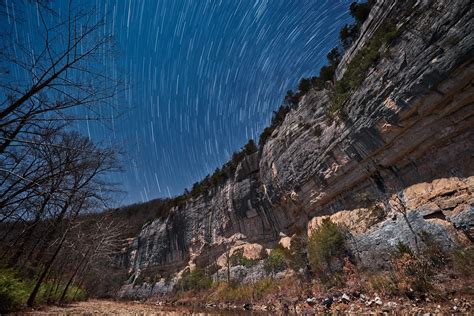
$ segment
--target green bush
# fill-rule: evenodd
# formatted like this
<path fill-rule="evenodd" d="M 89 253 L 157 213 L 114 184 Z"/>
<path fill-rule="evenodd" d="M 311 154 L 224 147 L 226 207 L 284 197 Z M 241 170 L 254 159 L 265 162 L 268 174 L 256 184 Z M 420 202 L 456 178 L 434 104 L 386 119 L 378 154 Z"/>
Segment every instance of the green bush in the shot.
<path fill-rule="evenodd" d="M 327 218 L 322 221 L 321 225 L 313 230 L 308 242 L 308 257 L 310 266 L 313 272 L 317 273 L 323 283 L 327 283 L 335 280 L 335 277 L 342 272 L 344 258 L 347 256 L 347 251 L 345 243 L 345 236 L 341 227 L 334 223 L 328 218 Z"/>
<path fill-rule="evenodd" d="M 212 286 L 212 279 L 206 274 L 204 270 L 200 268 L 196 268 L 196 269 L 190 272 L 185 272 L 182 277 L 178 282 L 175 287 L 175 289 L 183 291 L 192 291 L 208 289 Z"/>
<path fill-rule="evenodd" d="M 414 254 L 411 248 L 406 244 L 400 241 L 399 241 L 397 245 L 396 246 L 397 255 L 409 254 L 409 255 L 413 256 Z"/>
<path fill-rule="evenodd" d="M 66 294 L 65 298 L 65 302 L 79 301 L 84 300 L 88 297 L 87 296 L 86 292 L 82 289 L 76 286 L 70 286 Z"/>
<path fill-rule="evenodd" d="M 257 298 L 262 298 L 266 293 L 271 292 L 272 288 L 275 287 L 275 281 L 270 278 L 265 278 L 260 280 L 253 284 L 253 297 Z"/>
<path fill-rule="evenodd" d="M 28 298 L 29 293 L 27 284 L 20 278 L 18 276 L 13 270 L 9 269 L 0 269 L 0 313 L 4 313 L 14 311 L 24 306 Z"/>
<path fill-rule="evenodd" d="M 358 34 L 360 28 L 356 25 L 350 25 L 346 24 L 340 31 L 339 33 L 339 37 L 341 41 L 343 46 L 345 49 L 349 48 L 354 40 Z"/>
<path fill-rule="evenodd" d="M 0 268 L 0 313 L 18 310 L 26 305 L 27 300 L 35 285 L 35 280 L 27 277 L 13 269 L 4 268 Z M 50 282 L 41 284 L 38 294 L 35 300 L 36 304 L 56 303 L 60 300 L 66 285 L 64 282 L 57 283 L 56 280 L 51 280 Z M 64 301 L 69 302 L 76 300 L 82 300 L 86 298 L 86 292 L 82 289 L 72 284 L 71 283 L 65 296 Z"/>
<path fill-rule="evenodd" d="M 306 94 L 309 90 L 311 88 L 311 84 L 310 79 L 306 78 L 302 78 L 300 81 L 298 88 L 298 89 L 302 94 Z"/>
<path fill-rule="evenodd" d="M 231 266 L 234 266 L 241 265 L 245 267 L 250 267 L 256 264 L 257 262 L 257 260 L 251 259 L 248 258 L 243 255 L 244 249 L 239 249 L 235 251 L 234 252 L 230 258 L 230 262 Z"/>
<path fill-rule="evenodd" d="M 347 49 L 357 37 L 359 34 L 360 29 L 362 25 L 368 17 L 371 9 L 373 6 L 375 1 L 372 0 L 364 3 L 360 3 L 354 2 L 350 5 L 350 15 L 354 18 L 355 22 L 354 24 L 346 24 L 340 31 L 339 37 L 340 37 L 342 43 L 344 48 Z"/>
<path fill-rule="evenodd" d="M 307 244 L 306 237 L 301 234 L 297 234 L 291 238 L 290 250 L 285 251 L 290 266 L 293 270 L 297 271 L 301 268 L 305 268 L 307 261 L 307 250 L 306 252 Z"/>
<path fill-rule="evenodd" d="M 350 6 L 350 13 L 355 20 L 357 25 L 359 25 L 363 24 L 368 17 L 371 9 L 375 2 L 374 0 L 370 0 L 370 1 L 363 3 L 353 2 Z"/>
<path fill-rule="evenodd" d="M 344 104 L 350 95 L 350 92 L 358 88 L 364 79 L 367 71 L 382 57 L 380 49 L 383 45 L 388 45 L 398 36 L 399 31 L 393 23 L 386 22 L 379 27 L 379 28 L 367 45 L 357 53 L 348 66 L 342 78 L 336 82 L 332 99 L 331 105 L 328 110 L 328 115 L 334 115 L 342 110 Z"/>
<path fill-rule="evenodd" d="M 296 108 L 301 97 L 301 92 L 293 93 L 293 91 L 288 89 L 287 94 L 284 99 L 284 103 L 290 108 Z"/>
<path fill-rule="evenodd" d="M 265 128 L 263 132 L 261 134 L 259 138 L 259 145 L 262 149 L 264 145 L 275 129 L 282 124 L 286 116 L 290 111 L 291 109 L 289 105 L 281 105 L 278 110 L 273 112 L 273 114 L 270 127 Z"/>
<path fill-rule="evenodd" d="M 273 274 L 282 271 L 288 267 L 287 260 L 287 256 L 286 249 L 285 249 L 280 245 L 278 245 L 278 246 L 271 250 L 270 254 L 268 256 L 265 260 L 264 268 L 268 273 L 272 273 Z"/>

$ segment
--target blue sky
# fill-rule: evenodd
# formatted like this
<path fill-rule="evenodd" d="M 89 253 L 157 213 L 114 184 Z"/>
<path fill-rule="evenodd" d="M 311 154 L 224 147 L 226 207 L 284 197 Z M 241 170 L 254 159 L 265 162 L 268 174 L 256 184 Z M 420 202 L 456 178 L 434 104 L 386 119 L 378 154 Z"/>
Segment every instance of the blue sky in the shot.
<path fill-rule="evenodd" d="M 301 78 L 318 74 L 320 67 L 325 64 L 327 52 L 337 44 L 339 28 L 352 20 L 347 11 L 351 1 L 291 0 L 270 0 L 266 1 L 242 0 L 129 0 L 98 0 L 96 4 L 100 12 L 107 12 L 107 27 L 113 32 L 119 53 L 110 64 L 115 66 L 111 70 L 131 84 L 120 103 L 125 114 L 115 120 L 112 129 L 98 123 L 80 124 L 81 131 L 95 140 L 105 139 L 126 149 L 123 172 L 114 179 L 127 194 L 120 203 L 124 204 L 148 200 L 153 198 L 177 195 L 224 163 L 251 138 L 258 140 L 258 136 L 269 123 L 273 110 L 279 107 L 288 89 L 295 89 Z M 35 23 L 26 23 L 20 33 L 25 34 L 35 27 Z M 58 8 L 65 5 L 66 1 L 51 1 L 52 6 Z"/>

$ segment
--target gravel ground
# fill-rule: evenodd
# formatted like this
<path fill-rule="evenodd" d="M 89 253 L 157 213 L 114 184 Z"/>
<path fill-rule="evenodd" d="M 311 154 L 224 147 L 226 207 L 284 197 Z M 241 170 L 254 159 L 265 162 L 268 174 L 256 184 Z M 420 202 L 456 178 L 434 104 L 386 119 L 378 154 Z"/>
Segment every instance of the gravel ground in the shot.
<path fill-rule="evenodd" d="M 234 310 L 215 310 L 198 311 L 194 309 L 183 307 L 160 306 L 149 303 L 144 303 L 129 301 L 88 300 L 63 306 L 47 306 L 34 310 L 24 311 L 16 315 L 141 315 L 145 316 L 152 315 L 167 316 L 190 315 L 214 316 L 219 315 L 229 316 L 244 315 L 280 315 L 284 314 L 283 310 L 279 309 L 268 311 L 263 310 L 262 306 L 255 304 L 253 312 L 244 311 L 240 305 Z M 375 315 L 392 314 L 428 315 L 432 316 L 437 315 L 449 315 L 453 314 L 462 315 L 471 315 L 471 309 L 472 301 L 469 299 L 454 299 L 452 303 L 445 302 L 441 306 L 435 303 L 414 304 L 404 300 L 400 300 L 379 306 L 368 306 L 356 301 L 347 304 L 339 303 L 335 303 L 329 311 L 319 304 L 312 306 L 305 304 L 300 304 L 296 310 L 290 308 L 289 315 L 311 315 L 329 313 L 336 315 L 341 314 L 358 315 L 362 314 L 367 315 L 371 314 Z M 386 309 L 386 305 L 396 305 L 392 308 Z"/>
<path fill-rule="evenodd" d="M 149 316 L 153 315 L 162 316 L 195 315 L 204 316 L 208 315 L 211 316 L 222 315 L 228 316 L 245 315 L 249 315 L 250 313 L 242 311 L 198 311 L 182 307 L 176 307 L 158 306 L 151 304 L 146 304 L 138 302 L 128 301 L 87 300 L 89 301 L 78 302 L 62 306 L 50 306 L 44 307 L 34 310 L 25 311 L 16 315 L 134 315 Z"/>
<path fill-rule="evenodd" d="M 108 301 L 104 300 L 89 300 L 86 301 L 74 303 L 64 306 L 52 306 L 44 307 L 38 310 L 27 311 L 20 314 L 23 315 L 145 315 L 165 315 L 169 316 L 182 315 L 207 315 L 204 313 L 194 313 L 184 309 L 182 310 L 171 310 L 170 308 L 135 302 Z"/>

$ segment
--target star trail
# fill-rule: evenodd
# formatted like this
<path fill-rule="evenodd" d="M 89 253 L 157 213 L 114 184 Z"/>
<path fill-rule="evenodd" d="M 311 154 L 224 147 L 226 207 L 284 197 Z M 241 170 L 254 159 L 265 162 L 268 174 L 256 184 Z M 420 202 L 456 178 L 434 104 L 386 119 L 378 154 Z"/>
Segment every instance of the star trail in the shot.
<path fill-rule="evenodd" d="M 134 0 L 126 1 L 103 0 L 95 2 L 83 1 L 97 7 L 99 16 L 104 14 L 107 29 L 113 34 L 118 54 L 103 62 L 107 70 L 124 81 L 127 87 L 120 99 L 115 100 L 121 112 L 109 125 L 95 122 L 77 122 L 79 129 L 94 140 L 115 144 L 125 150 L 124 171 L 115 180 L 127 194 L 120 203 L 124 204 L 145 201 L 153 198 L 177 195 L 224 163 L 251 138 L 258 140 L 258 136 L 269 123 L 273 111 L 280 105 L 287 90 L 295 90 L 300 79 L 318 74 L 320 67 L 326 63 L 326 54 L 338 43 L 338 33 L 343 25 L 352 22 L 348 9 L 351 1 L 291 0 L 225 0 L 221 1 L 191 0 Z M 26 15 L 27 21 L 18 32 L 19 36 L 30 36 L 39 23 L 33 7 Z M 67 5 L 67 1 L 51 1 L 50 5 L 58 10 Z"/>

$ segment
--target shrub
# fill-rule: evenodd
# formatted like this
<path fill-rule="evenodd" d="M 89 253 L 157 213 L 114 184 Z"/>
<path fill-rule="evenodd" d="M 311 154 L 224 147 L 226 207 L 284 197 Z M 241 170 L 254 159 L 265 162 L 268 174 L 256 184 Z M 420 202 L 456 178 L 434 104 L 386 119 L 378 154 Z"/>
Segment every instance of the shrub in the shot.
<path fill-rule="evenodd" d="M 399 291 L 410 296 L 413 294 L 428 293 L 432 288 L 433 266 L 434 262 L 428 253 L 430 252 L 429 248 L 423 253 L 416 255 L 409 246 L 401 242 L 399 242 L 396 247 L 397 252 L 392 262 L 394 269 L 394 277 L 397 282 Z"/>
<path fill-rule="evenodd" d="M 321 127 L 317 125 L 315 125 L 312 129 L 313 134 L 315 137 L 319 137 L 321 136 L 323 131 Z"/>
<path fill-rule="evenodd" d="M 340 31 L 339 36 L 343 46 L 345 49 L 349 48 L 356 37 L 358 33 L 359 28 L 355 25 L 350 25 L 346 24 Z"/>
<path fill-rule="evenodd" d="M 404 294 L 410 297 L 412 293 L 419 294 L 429 292 L 432 288 L 431 280 L 433 273 L 429 262 L 423 258 L 414 256 L 414 255 L 407 253 L 403 253 L 402 255 L 394 260 L 393 264 L 395 271 L 395 278 L 397 282 L 399 291 Z"/>
<path fill-rule="evenodd" d="M 324 80 L 323 77 L 327 77 L 332 75 L 331 74 L 328 70 L 328 74 L 323 74 L 323 71 L 327 71 L 322 68 L 327 69 L 325 68 L 329 66 L 325 66 L 320 69 L 320 73 L 319 76 L 317 76 L 311 77 L 311 84 L 314 89 L 318 90 L 322 90 L 325 88 L 326 82 L 327 80 Z M 332 80 L 332 78 L 331 76 L 328 80 Z"/>
<path fill-rule="evenodd" d="M 13 311 L 18 309 L 25 305 L 28 298 L 29 291 L 27 285 L 17 275 L 13 270 L 7 269 L 0 269 L 0 313 L 4 313 Z"/>
<path fill-rule="evenodd" d="M 12 269 L 4 268 L 0 268 L 0 313 L 14 311 L 26 305 L 27 300 L 35 285 L 35 280 L 30 277 L 25 273 L 21 273 Z M 57 283 L 57 280 L 51 279 L 49 281 L 42 284 L 41 285 L 35 302 L 41 304 L 48 303 L 59 302 L 66 284 L 62 282 Z M 86 292 L 80 288 L 71 283 L 65 296 L 65 301 L 68 302 L 76 300 L 82 300 L 86 298 Z"/>
<path fill-rule="evenodd" d="M 243 148 L 243 153 L 244 151 L 245 155 L 250 155 L 258 151 L 258 149 L 255 143 L 251 138 L 247 143 L 248 144 L 245 144 Z"/>
<path fill-rule="evenodd" d="M 448 255 L 444 249 L 440 245 L 430 234 L 423 230 L 419 235 L 421 240 L 425 244 L 420 254 L 424 259 L 428 261 L 430 265 L 434 268 L 442 268 L 447 265 L 449 260 Z"/>
<path fill-rule="evenodd" d="M 393 277 L 398 287 L 399 294 L 404 294 L 413 299 L 418 295 L 423 297 L 426 293 L 437 294 L 433 285 L 435 280 L 445 280 L 444 277 L 448 275 L 456 279 L 456 283 L 459 285 L 465 282 L 469 283 L 472 276 L 472 263 L 474 259 L 474 252 L 472 248 L 456 248 L 450 251 L 444 249 L 429 235 L 423 230 L 419 235 L 423 244 L 419 251 L 415 252 L 407 245 L 401 242 L 397 244 L 392 261 L 393 269 Z"/>
<path fill-rule="evenodd" d="M 311 88 L 311 84 L 309 79 L 305 78 L 302 78 L 299 84 L 298 89 L 302 94 L 306 94 L 309 90 Z"/>
<path fill-rule="evenodd" d="M 344 259 L 347 255 L 347 251 L 345 243 L 345 237 L 342 228 L 333 222 L 328 218 L 327 218 L 322 221 L 321 225 L 313 230 L 308 242 L 308 257 L 310 266 L 313 272 L 317 273 L 323 283 L 331 283 L 331 281 L 337 281 L 338 275 L 342 272 Z"/>
<path fill-rule="evenodd" d="M 380 48 L 384 45 L 390 44 L 398 35 L 399 31 L 393 23 L 385 22 L 379 28 L 367 45 L 357 53 L 348 66 L 342 78 L 336 82 L 332 99 L 331 105 L 328 110 L 328 115 L 333 115 L 343 109 L 344 104 L 350 95 L 350 92 L 358 88 L 364 79 L 366 73 L 381 57 Z"/>
<path fill-rule="evenodd" d="M 247 302 L 253 300 L 253 288 L 248 285 L 241 285 L 236 282 L 232 282 L 230 284 L 223 282 L 217 283 L 217 288 L 214 295 L 217 300 L 222 301 L 228 301 Z"/>
<path fill-rule="evenodd" d="M 287 254 L 287 258 L 289 265 L 293 270 L 297 271 L 301 268 L 305 268 L 307 263 L 307 252 L 306 250 L 307 246 L 307 242 L 305 237 L 301 234 L 296 234 L 292 238 L 289 251 L 284 252 Z"/>
<path fill-rule="evenodd" d="M 85 300 L 87 297 L 87 293 L 82 289 L 76 286 L 70 286 L 70 287 L 67 292 L 65 298 L 65 302 L 78 301 Z"/>
<path fill-rule="evenodd" d="M 184 204 L 188 200 L 189 196 L 196 197 L 203 194 L 208 192 L 212 188 L 220 185 L 232 176 L 233 176 L 239 164 L 245 157 L 259 151 L 254 141 L 251 138 L 242 148 L 240 151 L 234 152 L 230 160 L 221 167 L 216 169 L 211 175 L 207 175 L 205 178 L 198 182 L 194 183 L 189 193 L 187 189 L 182 195 L 181 195 L 171 199 L 171 206 L 178 206 Z"/>
<path fill-rule="evenodd" d="M 244 249 L 239 249 L 235 251 L 234 252 L 230 258 L 230 262 L 231 266 L 241 265 L 245 267 L 250 267 L 256 264 L 257 262 L 257 260 L 251 259 L 248 258 L 243 255 Z"/>
<path fill-rule="evenodd" d="M 332 81 L 333 79 L 336 68 L 337 67 L 331 66 L 324 66 L 320 69 L 319 78 L 320 82 L 321 80 L 321 87 L 318 83 L 315 83 L 315 85 L 318 89 L 319 87 L 319 85 L 322 89 L 324 87 L 324 83 L 328 81 Z"/>
<path fill-rule="evenodd" d="M 357 25 L 361 25 L 368 18 L 371 8 L 373 5 L 375 1 L 371 0 L 369 1 L 364 3 L 360 3 L 354 2 L 350 5 L 350 13 L 355 20 Z"/>
<path fill-rule="evenodd" d="M 344 103 L 345 103 L 348 98 L 350 94 L 348 91 L 344 92 L 338 92 L 338 85 L 336 82 L 336 88 L 331 98 L 331 102 L 326 113 L 328 122 L 331 122 L 342 112 Z"/>
<path fill-rule="evenodd" d="M 214 295 L 213 299 L 216 299 L 220 301 L 244 302 L 248 302 L 253 300 L 257 300 L 263 298 L 267 294 L 271 293 L 275 291 L 278 285 L 278 281 L 271 278 L 266 278 L 259 280 L 252 284 L 228 284 L 224 282 L 220 282 L 215 285 Z"/>
<path fill-rule="evenodd" d="M 399 256 L 401 256 L 405 254 L 408 254 L 412 256 L 414 255 L 413 252 L 410 247 L 406 244 L 400 241 L 399 241 L 396 246 L 396 249 Z"/>
<path fill-rule="evenodd" d="M 260 298 L 265 294 L 271 289 L 274 287 L 275 283 L 273 279 L 269 278 L 265 278 L 260 280 L 253 284 L 254 292 L 254 298 Z"/>
<path fill-rule="evenodd" d="M 212 279 L 208 276 L 206 274 L 204 270 L 200 268 L 196 268 L 196 269 L 190 272 L 184 272 L 181 278 L 175 286 L 175 289 L 183 291 L 191 291 L 209 289 L 212 285 Z"/>
<path fill-rule="evenodd" d="M 285 104 L 291 108 L 296 108 L 300 99 L 301 95 L 301 93 L 293 93 L 293 91 L 288 89 L 287 94 L 284 99 Z"/>
<path fill-rule="evenodd" d="M 338 47 L 334 47 L 327 55 L 327 59 L 329 63 L 330 67 L 331 66 L 337 67 L 340 62 L 341 58 L 341 54 L 339 51 Z"/>
<path fill-rule="evenodd" d="M 265 261 L 265 265 L 264 266 L 266 271 L 273 274 L 282 271 L 288 267 L 287 261 L 286 258 L 287 257 L 286 250 L 281 245 L 277 245 L 274 249 L 273 248 Z"/>
<path fill-rule="evenodd" d="M 208 265 L 205 267 L 203 267 L 204 270 L 206 275 L 211 276 L 219 271 L 220 267 L 216 262 L 215 262 Z M 167 279 L 168 277 L 170 281 L 172 277 L 170 274 L 166 276 Z"/>
<path fill-rule="evenodd" d="M 457 275 L 468 278 L 473 278 L 472 268 L 472 264 L 474 261 L 474 247 L 463 249 L 457 249 L 453 250 L 452 258 L 454 270 Z"/>
<path fill-rule="evenodd" d="M 368 283 L 372 292 L 378 293 L 382 295 L 389 295 L 389 296 L 397 294 L 398 290 L 398 286 L 396 281 L 394 280 L 394 276 L 388 272 L 380 271 L 379 272 L 371 273 L 368 279 Z"/>
<path fill-rule="evenodd" d="M 356 267 L 349 259 L 350 258 L 346 257 L 344 259 L 343 270 L 343 274 L 344 278 L 343 282 L 346 286 L 346 287 L 352 291 L 356 291 L 360 289 L 361 285 L 360 280 L 360 276 Z"/>
<path fill-rule="evenodd" d="M 270 127 L 265 128 L 263 132 L 261 134 L 259 138 L 259 145 L 262 149 L 264 145 L 275 129 L 282 124 L 286 116 L 290 111 L 291 110 L 290 106 L 286 105 L 281 105 L 278 110 L 273 112 L 273 114 Z"/>
<path fill-rule="evenodd" d="M 369 1 L 365 3 L 361 3 L 353 2 L 350 6 L 350 13 L 355 20 L 355 24 L 346 24 L 340 31 L 339 37 L 340 37 L 342 43 L 344 48 L 347 49 L 351 45 L 354 40 L 359 34 L 360 28 L 365 20 L 368 18 L 371 9 L 375 1 Z"/>
<path fill-rule="evenodd" d="M 268 139 L 271 135 L 273 131 L 273 129 L 269 127 L 266 127 L 262 133 L 260 134 L 259 139 L 259 146 L 262 148 L 265 143 L 266 143 Z"/>

